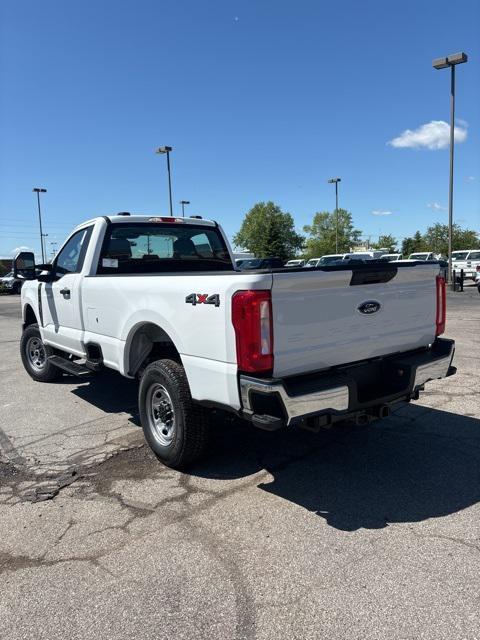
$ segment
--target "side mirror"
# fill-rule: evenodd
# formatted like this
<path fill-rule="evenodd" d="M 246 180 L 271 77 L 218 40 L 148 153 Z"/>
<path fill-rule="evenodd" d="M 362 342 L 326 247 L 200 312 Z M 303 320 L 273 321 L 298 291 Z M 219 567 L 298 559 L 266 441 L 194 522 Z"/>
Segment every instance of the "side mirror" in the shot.
<path fill-rule="evenodd" d="M 14 277 L 26 280 L 31 280 L 36 278 L 35 270 L 35 258 L 33 252 L 20 252 L 15 258 L 13 262 L 13 271 Z"/>

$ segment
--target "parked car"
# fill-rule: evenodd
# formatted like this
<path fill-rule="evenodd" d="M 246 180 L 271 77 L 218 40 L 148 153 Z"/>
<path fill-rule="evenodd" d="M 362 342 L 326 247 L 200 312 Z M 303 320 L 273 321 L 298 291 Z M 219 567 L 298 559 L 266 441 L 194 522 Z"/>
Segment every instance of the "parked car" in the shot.
<path fill-rule="evenodd" d="M 305 260 L 301 259 L 294 259 L 287 261 L 284 266 L 287 267 L 303 267 L 305 264 Z"/>
<path fill-rule="evenodd" d="M 452 267 L 458 274 L 463 269 L 465 279 L 470 279 L 475 281 L 477 272 L 477 268 L 480 264 L 480 249 L 475 250 L 455 251 L 452 252 Z"/>
<path fill-rule="evenodd" d="M 38 382 L 51 382 L 64 372 L 84 378 L 106 367 L 139 382 L 138 411 L 146 440 L 162 463 L 180 469 L 197 459 L 208 444 L 208 426 L 213 410 L 227 410 L 259 427 L 270 431 L 298 426 L 316 429 L 347 418 L 362 423 L 389 415 L 390 408 L 418 397 L 427 381 L 453 375 L 454 341 L 441 338 L 445 328 L 445 285 L 437 263 L 370 263 L 353 260 L 317 270 L 289 270 L 237 271 L 232 254 L 222 228 L 213 221 L 185 218 L 121 215 L 91 219 L 74 229 L 51 264 L 36 268 L 33 252 L 22 252 L 14 259 L 14 272 L 26 278 L 21 294 L 23 330 L 20 343 L 20 354 L 27 373 Z M 36 402 L 34 394 L 24 402 Z"/>
<path fill-rule="evenodd" d="M 352 253 L 347 253 L 343 255 L 343 260 L 363 260 L 361 261 L 367 260 L 367 261 L 375 259 L 371 252 L 350 252 Z"/>
<path fill-rule="evenodd" d="M 313 258 L 308 261 L 305 265 L 306 268 L 319 267 L 339 263 L 343 261 L 356 260 L 369 260 L 373 259 L 372 254 L 364 252 L 360 253 L 352 252 L 354 253 L 336 254 L 326 255 L 319 258 Z"/>
<path fill-rule="evenodd" d="M 436 258 L 433 252 L 416 252 L 418 253 L 413 253 L 409 255 L 409 260 L 420 261 L 418 260 L 425 261 L 432 261 L 436 260 Z"/>
<path fill-rule="evenodd" d="M 480 295 L 480 265 L 476 267 L 475 284 Z"/>
<path fill-rule="evenodd" d="M 330 264 L 332 264 L 339 261 L 339 260 L 343 260 L 345 254 L 328 254 L 321 257 L 317 265 L 318 266 L 326 266 Z"/>
<path fill-rule="evenodd" d="M 0 278 L 0 288 L 9 293 L 15 294 L 19 294 L 22 288 L 23 280 L 15 277 L 13 271 L 11 271 L 4 276 Z"/>
<path fill-rule="evenodd" d="M 249 259 L 242 261 L 239 265 L 237 262 L 237 267 L 241 270 L 251 270 L 262 269 L 279 268 L 283 268 L 284 264 L 282 259 L 277 257 L 268 257 L 264 258 Z"/>

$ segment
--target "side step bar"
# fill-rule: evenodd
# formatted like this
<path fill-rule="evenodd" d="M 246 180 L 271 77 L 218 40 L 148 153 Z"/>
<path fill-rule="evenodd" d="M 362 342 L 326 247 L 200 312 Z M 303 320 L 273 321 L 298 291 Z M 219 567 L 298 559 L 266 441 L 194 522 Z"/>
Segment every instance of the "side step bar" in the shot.
<path fill-rule="evenodd" d="M 73 361 L 67 360 L 60 356 L 54 355 L 48 356 L 48 361 L 55 366 L 69 373 L 78 377 L 86 377 L 92 375 L 92 370 L 83 365 L 81 365 Z"/>

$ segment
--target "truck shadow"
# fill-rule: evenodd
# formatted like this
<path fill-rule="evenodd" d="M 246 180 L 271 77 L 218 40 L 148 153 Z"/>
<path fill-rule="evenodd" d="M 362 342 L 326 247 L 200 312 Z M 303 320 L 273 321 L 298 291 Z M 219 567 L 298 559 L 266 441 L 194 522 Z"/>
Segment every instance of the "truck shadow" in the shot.
<path fill-rule="evenodd" d="M 129 421 L 137 426 L 140 426 L 137 408 L 137 404 L 138 384 L 136 380 L 132 380 L 124 377 L 115 372 L 106 369 L 99 372 L 93 376 L 80 381 L 76 377 L 66 374 L 57 380 L 54 384 L 72 384 L 79 383 L 71 391 L 74 395 L 108 413 L 117 413 L 126 412 L 131 414 Z"/>
<path fill-rule="evenodd" d="M 480 500 L 480 420 L 452 413 L 411 405 L 401 409 L 393 416 L 365 427 L 339 426 L 316 435 L 296 429 L 289 432 L 264 433 L 236 426 L 233 430 L 217 427 L 218 443 L 211 458 L 192 471 L 197 476 L 222 479 L 248 476 L 264 469 L 272 475 L 272 481 L 258 484 L 259 489 L 296 504 L 324 518 L 330 526 L 347 532 L 361 528 L 380 529 L 391 523 L 412 522 L 448 515 L 475 504 Z"/>
<path fill-rule="evenodd" d="M 451 514 L 476 504 L 480 499 L 480 419 L 411 404 L 402 408 L 389 418 L 364 427 L 343 424 L 317 434 L 294 428 L 272 433 L 259 431 L 247 424 L 220 413 L 213 419 L 211 444 L 208 457 L 189 470 L 189 475 L 216 480 L 242 479 L 266 469 L 271 475 L 271 480 L 258 483 L 258 488 L 282 499 L 287 500 L 325 519 L 330 526 L 347 532 L 362 528 L 378 529 L 391 523 L 415 522 Z M 80 384 L 71 390 L 75 395 L 109 413 L 127 412 L 133 424 L 140 425 L 136 410 L 138 384 L 106 370 L 98 375 L 91 383 Z M 158 473 L 159 464 L 152 456 L 151 465 L 153 475 Z M 72 378 L 66 375 L 62 381 L 72 384 Z M 98 376 L 104 377 L 103 383 L 99 384 Z"/>

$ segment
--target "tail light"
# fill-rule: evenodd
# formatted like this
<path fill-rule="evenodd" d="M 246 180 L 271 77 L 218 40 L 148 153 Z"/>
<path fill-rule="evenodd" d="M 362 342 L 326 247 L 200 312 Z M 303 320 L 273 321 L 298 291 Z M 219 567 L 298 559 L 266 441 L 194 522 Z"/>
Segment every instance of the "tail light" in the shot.
<path fill-rule="evenodd" d="M 235 292 L 232 298 L 232 322 L 235 330 L 236 340 L 237 363 L 240 370 L 245 372 L 268 373 L 273 371 L 273 338 L 271 292 L 263 290 L 244 290 Z"/>
<path fill-rule="evenodd" d="M 442 335 L 445 331 L 446 319 L 446 289 L 445 280 L 443 276 L 437 276 L 436 279 L 436 336 Z"/>

